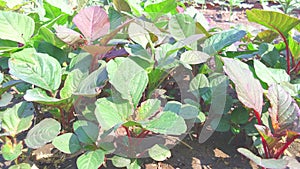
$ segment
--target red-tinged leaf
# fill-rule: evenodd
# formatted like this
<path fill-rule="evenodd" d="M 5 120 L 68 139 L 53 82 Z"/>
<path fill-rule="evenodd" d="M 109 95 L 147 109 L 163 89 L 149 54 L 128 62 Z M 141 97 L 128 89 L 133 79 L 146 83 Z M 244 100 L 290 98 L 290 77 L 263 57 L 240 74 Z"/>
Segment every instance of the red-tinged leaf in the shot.
<path fill-rule="evenodd" d="M 289 93 L 285 91 L 282 87 L 276 84 L 273 84 L 273 85 L 269 87 L 268 94 L 266 95 L 267 97 L 270 101 L 271 106 L 269 109 L 269 113 L 271 118 L 273 129 L 274 127 L 275 134 L 281 134 L 281 133 L 286 131 L 287 130 L 296 130 L 299 126 L 299 119 L 300 111 L 298 106 L 294 100 L 290 95 Z"/>
<path fill-rule="evenodd" d="M 236 91 L 238 95 L 238 99 L 247 107 L 253 109 L 260 114 L 261 114 L 263 102 L 263 91 L 262 87 L 260 83 L 257 79 L 254 78 L 252 73 L 248 67 L 248 65 L 236 59 L 224 58 L 223 57 L 224 63 L 224 70 L 229 77 L 233 82 L 235 85 Z"/>
<path fill-rule="evenodd" d="M 57 37 L 66 43 L 70 45 L 79 45 L 83 43 L 84 43 L 85 40 L 81 34 L 73 30 L 62 26 L 59 26 L 55 28 Z"/>
<path fill-rule="evenodd" d="M 255 126 L 258 131 L 260 135 L 260 136 L 264 138 L 267 144 L 268 150 L 271 158 L 272 157 L 278 158 L 281 154 L 282 155 L 284 151 L 299 135 L 299 133 L 293 131 L 287 130 L 281 135 L 273 135 L 270 130 L 270 129 L 264 126 L 260 125 L 255 125 Z"/>
<path fill-rule="evenodd" d="M 90 42 L 95 40 L 108 33 L 110 26 L 110 24 L 108 16 L 106 12 L 101 7 L 93 6 L 94 7 L 89 7 L 82 10 L 72 19 L 75 24 L 83 34 Z"/>
<path fill-rule="evenodd" d="M 113 48 L 113 46 L 107 46 L 91 45 L 86 45 L 81 48 L 86 51 L 92 55 L 93 56 L 99 55 L 102 54 L 104 55 L 105 54 Z"/>

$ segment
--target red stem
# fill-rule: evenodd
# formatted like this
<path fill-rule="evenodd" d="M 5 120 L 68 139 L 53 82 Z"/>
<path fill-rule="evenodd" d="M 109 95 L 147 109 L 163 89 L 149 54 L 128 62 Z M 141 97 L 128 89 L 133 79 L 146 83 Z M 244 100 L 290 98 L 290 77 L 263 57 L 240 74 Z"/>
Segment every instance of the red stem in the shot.
<path fill-rule="evenodd" d="M 291 65 L 290 64 L 290 54 L 288 44 L 286 37 L 282 34 L 282 32 L 278 30 L 275 26 L 271 25 L 280 35 L 283 40 L 285 44 L 286 55 L 287 69 L 287 73 L 290 74 Z"/>
<path fill-rule="evenodd" d="M 261 136 L 262 143 L 265 154 L 265 157 L 268 158 L 269 158 L 269 153 L 266 140 Z M 262 121 L 260 115 L 260 113 L 255 110 L 254 109 L 254 113 L 258 121 L 258 124 L 261 125 L 262 125 Z"/>
<path fill-rule="evenodd" d="M 285 143 L 286 144 L 282 147 L 281 147 L 279 151 L 275 154 L 274 158 L 278 159 L 280 156 L 280 154 L 281 156 L 284 152 L 293 141 L 298 137 L 300 136 L 298 135 L 296 136 L 295 136 L 291 139 L 287 141 L 289 142 Z"/>
<path fill-rule="evenodd" d="M 128 142 L 129 146 L 128 147 L 132 146 L 131 145 L 131 135 L 129 130 L 128 127 L 124 126 L 122 126 L 125 130 L 128 138 Z"/>
<path fill-rule="evenodd" d="M 63 127 L 64 127 L 65 129 L 66 125 L 64 114 L 64 110 L 61 108 L 59 108 L 61 117 L 61 122 Z"/>

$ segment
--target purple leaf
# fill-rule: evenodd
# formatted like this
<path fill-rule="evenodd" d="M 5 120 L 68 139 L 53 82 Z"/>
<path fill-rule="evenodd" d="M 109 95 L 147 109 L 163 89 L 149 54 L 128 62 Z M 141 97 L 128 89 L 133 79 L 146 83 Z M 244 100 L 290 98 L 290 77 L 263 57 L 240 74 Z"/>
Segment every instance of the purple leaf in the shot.
<path fill-rule="evenodd" d="M 300 111 L 298 106 L 291 96 L 280 86 L 276 84 L 273 84 L 273 85 L 269 87 L 268 94 L 266 95 L 269 100 L 270 100 L 271 108 L 269 108 L 269 113 L 271 118 L 273 129 L 274 127 L 275 134 L 281 134 L 287 130 L 295 130 L 298 128 L 299 118 Z"/>
<path fill-rule="evenodd" d="M 236 90 L 238 97 L 239 100 L 247 107 L 253 109 L 260 114 L 261 114 L 263 102 L 263 90 L 259 81 L 253 77 L 253 73 L 249 70 L 248 65 L 236 59 L 224 58 L 223 57 L 224 63 L 224 70 L 229 77 L 233 82 L 235 85 Z"/>
<path fill-rule="evenodd" d="M 62 26 L 59 26 L 55 28 L 57 37 L 63 41 L 64 42 L 70 45 L 79 45 L 85 42 L 85 40 L 81 34 L 73 30 Z"/>
<path fill-rule="evenodd" d="M 108 33 L 110 26 L 110 24 L 108 16 L 104 10 L 100 7 L 94 6 L 93 7 L 89 7 L 82 10 L 72 19 L 75 24 L 83 34 L 88 40 L 90 42 L 94 41 L 95 40 Z"/>

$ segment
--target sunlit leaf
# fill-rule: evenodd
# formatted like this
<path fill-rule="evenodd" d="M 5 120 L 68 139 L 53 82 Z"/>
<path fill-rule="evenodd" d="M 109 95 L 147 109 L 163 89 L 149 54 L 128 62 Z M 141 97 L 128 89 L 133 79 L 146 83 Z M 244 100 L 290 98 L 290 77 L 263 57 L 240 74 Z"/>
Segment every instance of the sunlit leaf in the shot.
<path fill-rule="evenodd" d="M 150 99 L 146 100 L 147 101 L 141 103 L 141 105 L 138 109 L 137 118 L 139 120 L 145 120 L 155 114 L 155 113 L 159 111 L 160 107 L 161 101 L 157 99 Z"/>
<path fill-rule="evenodd" d="M 0 39 L 12 40 L 13 41 L 19 42 L 25 44 L 30 38 L 33 34 L 35 25 L 33 19 L 23 14 L 21 14 L 13 12 L 0 11 Z"/>
<path fill-rule="evenodd" d="M 59 26 L 55 28 L 56 32 L 56 36 L 60 39 L 66 43 L 70 45 L 75 45 L 84 43 L 84 37 L 79 33 L 73 30 L 62 26 Z"/>
<path fill-rule="evenodd" d="M 47 143 L 50 142 L 59 134 L 61 127 L 60 123 L 55 120 L 51 118 L 46 118 L 33 127 L 28 133 L 25 140 L 26 145 L 31 148 L 37 148 L 41 147 Z"/>
<path fill-rule="evenodd" d="M 163 1 L 158 3 L 150 4 L 145 7 L 145 13 L 146 11 L 152 20 L 153 21 L 157 20 L 160 17 L 165 14 L 170 12 L 174 14 L 176 11 L 176 7 L 177 5 L 175 0 L 165 0 Z"/>
<path fill-rule="evenodd" d="M 155 144 L 157 145 L 155 145 L 149 149 L 149 156 L 153 159 L 157 161 L 162 161 L 166 160 L 166 159 L 171 157 L 171 151 L 168 149 L 169 148 L 163 145 Z"/>
<path fill-rule="evenodd" d="M 78 169 L 98 169 L 104 161 L 104 155 L 105 155 L 103 150 L 98 149 L 98 150 L 93 151 L 89 151 L 77 158 L 76 164 L 77 164 Z"/>
<path fill-rule="evenodd" d="M 46 54 L 38 53 L 37 54 L 33 48 L 27 48 L 19 52 L 13 54 L 9 60 L 9 66 L 10 70 L 9 72 L 13 75 L 24 81 L 35 85 L 52 92 L 58 89 L 60 85 L 61 81 L 61 67 L 58 61 L 52 57 Z"/>
<path fill-rule="evenodd" d="M 205 41 L 203 45 L 203 52 L 204 52 L 212 56 L 213 55 L 217 54 L 220 51 L 226 47 L 238 41 L 246 35 L 246 32 L 242 30 L 241 30 L 234 29 L 230 30 L 215 34 L 210 37 L 206 40 Z"/>
<path fill-rule="evenodd" d="M 32 104 L 28 102 L 22 102 L 17 104 L 16 104 L 11 108 L 9 108 L 3 112 L 3 118 L 1 119 L 2 123 L 2 128 L 6 130 L 8 133 L 14 137 L 17 134 L 30 128 L 31 124 L 32 124 L 32 120 L 34 116 L 33 113 L 34 113 L 34 109 Z"/>
<path fill-rule="evenodd" d="M 268 92 L 267 97 L 270 101 L 271 107 L 269 110 L 270 115 L 272 123 L 272 125 L 276 133 L 280 133 L 288 129 L 289 130 L 294 130 L 298 128 L 299 118 L 299 114 L 300 110 L 297 104 L 289 94 L 280 86 L 276 84 L 275 84 L 271 86 L 270 85 Z"/>
<path fill-rule="evenodd" d="M 131 162 L 132 161 L 128 158 L 122 157 L 123 156 L 114 155 L 111 160 L 112 160 L 112 164 L 116 167 L 120 168 L 128 166 Z"/>
<path fill-rule="evenodd" d="M 289 31 L 300 23 L 300 20 L 294 17 L 281 13 L 273 11 L 269 11 L 257 9 L 253 9 L 251 10 L 247 10 L 246 13 L 249 21 L 251 22 L 255 22 L 267 27 L 276 32 L 286 35 Z"/>
<path fill-rule="evenodd" d="M 263 97 L 263 90 L 261 85 L 259 81 L 253 77 L 253 73 L 249 70 L 248 65 L 240 61 L 235 59 L 223 58 L 224 62 L 224 70 L 229 77 L 229 79 L 233 81 L 235 85 L 236 91 L 238 95 L 238 99 L 246 106 L 255 110 L 260 114 L 262 113 Z"/>
<path fill-rule="evenodd" d="M 14 145 L 10 142 L 8 142 L 3 145 L 2 144 L 1 153 L 2 155 L 5 160 L 14 160 L 19 157 L 22 153 L 23 144 L 21 143 L 16 144 L 18 145 Z"/>
<path fill-rule="evenodd" d="M 110 26 L 110 24 L 108 16 L 105 11 L 101 7 L 97 6 L 92 6 L 81 10 L 73 19 L 73 21 L 75 24 L 83 34 L 90 42 L 94 41 L 104 35 L 108 33 Z"/>
<path fill-rule="evenodd" d="M 287 165 L 287 161 L 283 159 L 273 159 L 275 158 L 269 159 L 262 159 L 262 158 L 257 156 L 247 149 L 243 148 L 238 148 L 238 152 L 239 152 L 254 162 L 258 165 L 262 167 L 267 168 L 281 169 L 286 167 Z"/>
<path fill-rule="evenodd" d="M 128 28 L 128 34 L 131 39 L 142 46 L 146 49 L 146 44 L 147 46 L 149 39 L 150 41 L 150 36 L 147 30 L 146 30 L 141 26 L 133 22 L 131 23 L 130 24 Z"/>
<path fill-rule="evenodd" d="M 195 22 L 192 17 L 186 14 L 177 14 L 173 16 L 172 17 L 169 22 L 169 30 L 172 36 L 177 40 L 182 40 L 189 37 L 194 34 L 195 34 L 196 27 Z"/>
<path fill-rule="evenodd" d="M 264 64 L 257 60 L 254 60 L 254 66 L 256 74 L 260 80 L 261 80 L 269 85 L 269 86 L 273 84 L 278 84 L 282 82 L 288 82 L 290 81 L 290 77 L 289 76 L 284 69 L 279 69 L 269 68 L 264 65 Z"/>
<path fill-rule="evenodd" d="M 27 101 L 40 103 L 46 105 L 61 105 L 67 103 L 67 100 L 65 99 L 59 99 L 52 97 L 48 96 L 45 90 L 38 88 L 33 88 L 35 89 L 31 89 L 27 90 L 25 96 L 24 94 L 24 99 Z"/>
<path fill-rule="evenodd" d="M 63 134 L 54 138 L 52 143 L 55 147 L 56 148 L 61 151 L 68 154 L 72 154 L 76 152 L 81 149 L 81 146 L 79 142 L 78 138 L 75 134 L 71 133 L 67 133 Z"/>

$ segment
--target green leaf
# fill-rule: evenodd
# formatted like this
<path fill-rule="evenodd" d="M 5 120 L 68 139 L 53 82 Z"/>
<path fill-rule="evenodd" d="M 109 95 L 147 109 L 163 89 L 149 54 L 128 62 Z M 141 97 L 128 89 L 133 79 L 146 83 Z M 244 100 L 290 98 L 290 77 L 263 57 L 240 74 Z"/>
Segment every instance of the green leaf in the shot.
<path fill-rule="evenodd" d="M 238 107 L 234 109 L 231 114 L 231 120 L 233 123 L 240 124 L 244 124 L 248 122 L 249 116 L 249 112 L 243 107 Z"/>
<path fill-rule="evenodd" d="M 236 91 L 238 95 L 238 98 L 246 107 L 251 108 L 255 110 L 260 114 L 262 113 L 263 97 L 263 91 L 262 87 L 257 79 L 254 78 L 252 73 L 248 67 L 248 65 L 240 61 L 235 59 L 223 58 L 224 62 L 224 70 L 231 80 L 232 80 L 235 85 Z"/>
<path fill-rule="evenodd" d="M 9 66 L 10 70 L 9 72 L 13 75 L 26 82 L 33 84 L 49 91 L 54 92 L 59 88 L 61 80 L 61 67 L 58 61 L 52 57 L 46 54 L 38 53 L 37 54 L 33 48 L 27 48 L 19 52 L 13 54 L 9 60 Z"/>
<path fill-rule="evenodd" d="M 182 105 L 180 110 L 178 114 L 180 116 L 184 118 L 185 119 L 194 119 L 198 116 L 199 112 L 199 109 L 195 106 L 187 104 L 183 104 L 185 105 Z"/>
<path fill-rule="evenodd" d="M 127 158 L 120 156 L 114 155 L 111 159 L 113 165 L 116 167 L 120 168 L 125 167 L 129 165 L 130 165 L 131 161 L 129 158 Z"/>
<path fill-rule="evenodd" d="M 75 92 L 79 86 L 79 83 L 80 85 L 82 78 L 83 80 L 84 74 L 78 69 L 74 69 L 76 70 L 71 71 L 68 75 L 65 81 L 64 86 L 61 90 L 60 93 L 61 98 L 67 98 L 71 97 L 74 92 L 75 94 Z"/>
<path fill-rule="evenodd" d="M 0 52 L 3 53 L 1 52 L 13 51 L 18 49 L 18 45 L 17 42 L 15 42 L 13 41 L 0 39 Z"/>
<path fill-rule="evenodd" d="M 280 53 L 279 52 L 274 46 L 275 45 L 264 43 L 262 43 L 259 47 L 259 53 L 258 53 L 262 58 L 262 60 L 270 66 L 274 67 L 279 61 L 280 57 Z"/>
<path fill-rule="evenodd" d="M 103 63 L 98 69 L 94 71 L 86 77 L 82 79 L 81 80 L 76 91 L 72 93 L 75 95 L 91 96 L 95 96 L 99 94 L 106 83 L 106 82 L 108 78 L 108 74 L 106 69 L 106 65 Z M 79 78 L 78 76 L 77 78 Z"/>
<path fill-rule="evenodd" d="M 300 58 L 300 43 L 296 41 L 296 40 L 291 37 L 293 36 L 289 36 L 288 39 L 288 45 L 294 59 L 295 57 L 295 60 L 299 60 Z"/>
<path fill-rule="evenodd" d="M 116 100 L 112 98 L 101 98 L 97 100 L 95 114 L 98 121 L 102 129 L 107 130 L 113 127 L 118 124 L 120 124 L 127 121 L 127 120 L 133 112 L 132 107 L 128 102 L 129 101 L 121 100 Z"/>
<path fill-rule="evenodd" d="M 254 66 L 256 74 L 260 80 L 261 80 L 269 85 L 269 86 L 273 84 L 277 84 L 283 82 L 288 82 L 290 81 L 290 77 L 286 72 L 284 69 L 275 69 L 266 67 L 264 64 L 257 60 L 254 60 Z"/>
<path fill-rule="evenodd" d="M 203 63 L 207 61 L 210 57 L 208 54 L 198 51 L 187 51 L 183 53 L 182 53 L 180 58 L 180 62 L 181 61 L 186 64 L 191 64 L 191 65 Z"/>
<path fill-rule="evenodd" d="M 5 160 L 14 160 L 19 157 L 22 153 L 23 145 L 21 142 L 19 144 L 15 145 L 13 145 L 9 142 L 7 143 L 6 143 L 2 146 L 1 151 L 2 155 Z"/>
<path fill-rule="evenodd" d="M 39 35 L 42 39 L 51 44 L 52 44 L 57 47 L 61 47 L 65 45 L 65 43 L 53 32 L 48 28 L 43 26 L 43 28 L 42 26 L 39 30 Z"/>
<path fill-rule="evenodd" d="M 137 109 L 138 113 L 136 118 L 139 120 L 145 120 L 153 115 L 157 112 L 159 111 L 161 105 L 161 101 L 157 99 L 150 99 L 146 100 L 147 101 L 141 103 L 141 106 Z"/>
<path fill-rule="evenodd" d="M 141 26 L 133 22 L 131 23 L 130 24 L 128 28 L 128 34 L 130 38 L 131 39 L 135 42 L 139 44 L 145 49 L 146 49 L 146 47 L 150 39 L 150 36 L 147 30 L 146 30 Z"/>
<path fill-rule="evenodd" d="M 21 80 L 12 80 L 10 81 L 9 81 L 5 83 L 4 82 L 1 86 L 0 84 L 0 95 L 2 95 L 4 93 L 13 86 L 14 86 L 22 82 Z"/>
<path fill-rule="evenodd" d="M 25 140 L 26 145 L 30 148 L 34 148 L 35 149 L 43 146 L 47 143 L 50 142 L 60 133 L 61 127 L 60 123 L 55 120 L 51 118 L 46 118 L 32 128 L 28 133 Z"/>
<path fill-rule="evenodd" d="M 34 116 L 33 113 L 34 113 L 34 109 L 32 104 L 27 102 L 22 102 L 15 105 L 11 108 L 9 108 L 3 112 L 2 124 L 2 128 L 4 129 L 12 135 L 13 137 L 19 133 L 28 129 L 29 129 L 32 123 L 32 120 Z"/>
<path fill-rule="evenodd" d="M 171 151 L 168 149 L 169 148 L 163 145 L 157 144 L 155 145 L 149 149 L 149 156 L 156 161 L 162 161 L 166 160 L 166 159 L 171 157 Z"/>
<path fill-rule="evenodd" d="M 177 41 L 182 40 L 191 36 L 195 34 L 196 27 L 195 22 L 193 18 L 186 14 L 177 14 L 173 16 L 172 17 L 169 22 L 169 30 L 171 34 Z"/>
<path fill-rule="evenodd" d="M 276 32 L 281 33 L 286 36 L 290 30 L 296 26 L 300 23 L 300 20 L 294 17 L 281 13 L 273 11 L 269 11 L 257 9 L 253 9 L 251 10 L 247 10 L 246 13 L 249 21 L 251 22 L 255 22 L 264 26 Z"/>
<path fill-rule="evenodd" d="M 190 90 L 193 94 L 194 95 L 199 99 L 200 99 L 200 97 L 206 93 L 210 89 L 210 85 L 208 80 L 206 76 L 203 74 L 199 74 L 191 80 L 189 87 Z"/>
<path fill-rule="evenodd" d="M 9 169 L 31 169 L 31 168 L 30 164 L 24 163 L 19 163 L 21 164 L 14 165 L 9 167 Z"/>
<path fill-rule="evenodd" d="M 98 149 L 99 150 L 91 151 L 87 152 L 79 157 L 76 162 L 78 169 L 97 169 L 101 166 L 104 161 L 104 155 L 105 155 L 103 151 Z"/>
<path fill-rule="evenodd" d="M 7 92 L 1 95 L 0 96 L 0 107 L 4 107 L 8 105 L 8 103 L 9 105 L 12 99 L 13 99 L 13 95 L 10 93 Z"/>
<path fill-rule="evenodd" d="M 271 43 L 274 39 L 278 37 L 278 33 L 275 32 L 271 30 L 266 30 L 259 32 L 255 38 L 254 40 L 255 42 L 266 43 Z"/>
<path fill-rule="evenodd" d="M 131 9 L 127 2 L 124 0 L 113 0 L 113 3 L 116 9 L 121 12 L 122 11 L 126 12 L 131 13 Z"/>
<path fill-rule="evenodd" d="M 265 168 L 270 168 L 279 169 L 286 168 L 287 164 L 287 161 L 283 159 L 262 159 L 262 158 L 257 156 L 250 151 L 244 148 L 238 148 L 237 151 L 245 156 L 254 162 L 258 165 Z"/>
<path fill-rule="evenodd" d="M 35 102 L 46 105 L 62 105 L 67 103 L 69 101 L 66 99 L 59 99 L 52 97 L 48 96 L 45 90 L 38 88 L 33 88 L 35 89 L 31 89 L 27 90 L 25 96 L 24 94 L 24 98 L 26 101 Z"/>
<path fill-rule="evenodd" d="M 21 14 L 13 12 L 0 11 L 0 39 L 12 40 L 13 41 L 19 42 L 25 44 L 30 38 L 33 34 L 35 25 L 33 19 L 23 14 Z"/>
<path fill-rule="evenodd" d="M 246 32 L 242 30 L 232 29 L 227 31 L 226 31 L 216 34 L 215 34 L 206 40 L 205 41 L 203 45 L 203 51 L 211 56 L 215 55 L 216 54 L 223 49 L 228 46 L 238 41 L 246 35 Z"/>
<path fill-rule="evenodd" d="M 70 15 L 73 15 L 74 12 L 73 7 L 74 9 L 77 5 L 77 1 L 61 0 L 47 0 L 47 2 L 55 7 L 59 8 L 60 10 L 61 8 L 61 11 Z"/>
<path fill-rule="evenodd" d="M 71 133 L 65 133 L 65 134 L 58 136 L 54 138 L 52 143 L 55 147 L 56 148 L 61 151 L 67 154 L 72 154 L 80 150 L 81 148 L 81 146 L 77 136 L 75 134 Z"/>
<path fill-rule="evenodd" d="M 141 167 L 139 163 L 138 159 L 135 159 L 134 161 L 130 163 L 131 164 L 127 166 L 127 169 L 141 169 Z"/>
<path fill-rule="evenodd" d="M 144 10 L 147 12 L 150 17 L 152 21 L 155 21 L 160 17 L 165 14 L 170 12 L 174 14 L 176 12 L 176 8 L 177 4 L 175 0 L 165 0 L 163 1 L 158 3 L 152 4 L 147 5 Z"/>
<path fill-rule="evenodd" d="M 108 71 L 109 80 L 110 82 L 116 90 L 120 93 L 122 98 L 128 100 L 135 107 L 136 107 L 140 100 L 142 96 L 142 94 L 146 88 L 148 81 L 148 77 L 147 72 L 133 61 L 130 59 L 123 59 L 125 60 L 117 65 L 116 66 L 116 62 L 112 61 L 108 63 L 107 67 L 108 67 L 107 71 Z"/>
<path fill-rule="evenodd" d="M 291 96 L 280 86 L 276 84 L 275 84 L 271 86 L 270 87 L 268 91 L 267 97 L 270 101 L 271 107 L 269 110 L 269 112 L 271 119 L 273 128 L 275 132 L 276 133 L 280 133 L 285 131 L 286 130 L 295 130 L 298 126 L 299 119 L 299 115 L 298 115 L 300 111 L 298 106 L 297 104 Z"/>
<path fill-rule="evenodd" d="M 81 120 L 77 120 L 79 121 L 74 122 L 73 127 L 74 132 L 77 136 L 80 142 L 88 144 L 92 144 L 91 145 L 95 143 L 98 137 L 99 133 L 99 129 L 97 125 L 89 121 Z"/>
<path fill-rule="evenodd" d="M 142 124 L 143 127 L 148 130 L 157 133 L 171 135 L 179 135 L 185 133 L 187 129 L 187 127 L 183 118 L 175 113 L 170 111 L 165 111 L 167 112 L 162 112 L 160 116 L 150 121 L 143 123 Z"/>

